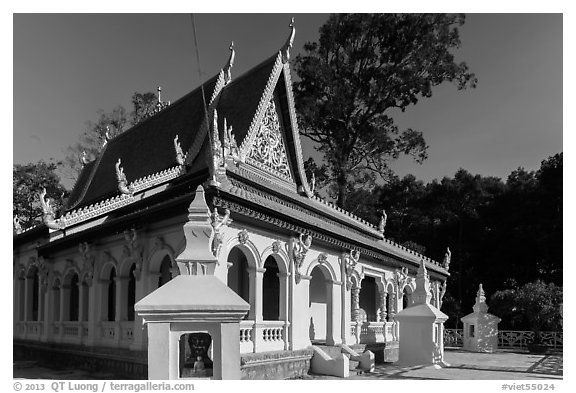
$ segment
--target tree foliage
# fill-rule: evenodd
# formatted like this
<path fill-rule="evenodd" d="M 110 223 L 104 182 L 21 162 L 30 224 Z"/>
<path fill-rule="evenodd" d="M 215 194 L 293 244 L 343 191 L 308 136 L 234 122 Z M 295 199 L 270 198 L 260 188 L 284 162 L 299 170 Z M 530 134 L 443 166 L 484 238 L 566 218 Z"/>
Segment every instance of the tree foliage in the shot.
<path fill-rule="evenodd" d="M 547 284 L 539 279 L 535 281 L 527 283 L 518 288 L 495 292 L 491 299 L 493 309 L 495 308 L 506 316 L 506 320 L 511 321 L 515 328 L 529 329 L 537 333 L 544 330 L 561 330 L 562 322 L 562 288 L 552 283 Z"/>
<path fill-rule="evenodd" d="M 318 144 L 330 173 L 329 193 L 336 198 L 339 206 L 346 207 L 346 196 L 359 189 L 373 188 L 377 179 L 389 179 L 392 175 L 388 163 L 406 153 L 421 163 L 426 157 L 426 144 L 421 132 L 413 129 L 400 130 L 391 116 L 392 110 L 405 108 L 418 102 L 419 98 L 432 96 L 432 88 L 446 81 L 454 82 L 459 89 L 476 85 L 476 79 L 465 63 L 456 63 L 452 51 L 460 46 L 458 27 L 464 23 L 464 15 L 428 14 L 335 14 L 321 27 L 319 42 L 304 44 L 305 55 L 298 55 L 295 61 L 295 68 L 300 80 L 295 83 L 296 102 L 302 134 Z"/>
<path fill-rule="evenodd" d="M 56 172 L 59 163 L 53 162 L 46 162 L 42 160 L 36 163 L 32 163 L 23 165 L 17 164 L 13 166 L 13 215 L 18 216 L 22 228 L 25 229 L 41 222 L 42 214 L 42 209 L 40 204 L 38 195 L 44 187 L 47 189 L 47 195 L 51 196 L 53 201 L 52 204 L 56 210 L 62 210 L 68 193 L 64 187 L 60 184 L 60 179 Z"/>
<path fill-rule="evenodd" d="M 471 312 L 478 284 L 482 283 L 487 293 L 514 289 L 521 285 L 540 279 L 562 286 L 562 152 L 543 161 L 539 170 L 529 171 L 519 168 L 511 173 L 505 182 L 498 178 L 474 175 L 460 168 L 453 177 L 448 177 L 425 184 L 409 174 L 403 178 L 394 177 L 387 184 L 376 187 L 372 194 L 365 194 L 354 208 L 361 217 L 376 224 L 382 210 L 386 211 L 388 218 L 385 233 L 386 237 L 417 250 L 425 250 L 425 254 L 437 260 L 442 260 L 446 247 L 450 247 L 452 254 L 446 299 L 443 308 L 450 318 L 447 326 L 454 326 L 464 314 Z"/>

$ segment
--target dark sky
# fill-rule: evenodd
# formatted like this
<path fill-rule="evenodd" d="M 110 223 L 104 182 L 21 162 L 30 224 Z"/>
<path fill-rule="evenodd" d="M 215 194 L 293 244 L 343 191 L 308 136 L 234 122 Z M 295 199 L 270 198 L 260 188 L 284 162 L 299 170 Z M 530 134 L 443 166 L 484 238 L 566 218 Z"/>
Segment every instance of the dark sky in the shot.
<path fill-rule="evenodd" d="M 199 85 L 198 66 L 194 49 L 191 19 L 189 14 L 35 14 L 15 14 L 13 20 L 13 105 L 13 163 L 25 163 L 50 158 L 63 159 L 63 148 L 74 143 L 83 131 L 87 120 L 96 120 L 98 108 L 109 112 L 117 103 L 131 109 L 130 97 L 135 92 L 154 91 L 161 84 L 163 99 L 174 101 Z M 505 177 L 519 166 L 536 170 L 543 159 L 562 150 L 562 31 L 563 19 L 561 14 L 468 14 L 465 25 L 460 29 L 462 46 L 456 54 L 457 60 L 466 62 L 480 80 L 477 89 L 458 91 L 451 83 L 437 87 L 432 96 L 395 117 L 401 126 L 422 130 L 429 145 L 429 158 L 422 166 L 402 158 L 393 166 L 399 174 L 413 173 L 417 178 L 427 181 L 453 175 L 460 166 L 475 174 Z M 230 40 L 235 42 L 236 60 L 232 74 L 237 76 L 279 50 L 289 35 L 288 23 L 292 15 L 296 20 L 296 35 L 293 54 L 299 53 L 305 41 L 317 40 L 319 28 L 327 18 L 327 14 L 197 14 L 195 18 L 203 79 L 216 74 L 228 58 Z M 305 156 L 312 152 L 302 138 Z"/>

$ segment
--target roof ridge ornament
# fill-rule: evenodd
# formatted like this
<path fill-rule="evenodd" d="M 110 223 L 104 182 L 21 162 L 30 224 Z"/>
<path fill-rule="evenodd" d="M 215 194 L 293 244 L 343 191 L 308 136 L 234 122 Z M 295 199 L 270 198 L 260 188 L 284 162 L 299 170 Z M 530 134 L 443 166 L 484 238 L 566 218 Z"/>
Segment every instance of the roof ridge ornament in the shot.
<path fill-rule="evenodd" d="M 224 81 L 225 85 L 231 82 L 232 81 L 231 70 L 233 66 L 235 58 L 234 41 L 231 41 L 231 43 L 229 47 L 230 53 L 230 55 L 228 61 L 223 70 L 224 72 Z"/>
<path fill-rule="evenodd" d="M 108 124 L 106 127 L 106 130 L 103 136 L 102 135 L 103 142 L 101 148 L 104 148 L 107 144 L 112 138 L 110 135 L 110 129 Z"/>
<path fill-rule="evenodd" d="M 448 246 L 443 260 L 443 265 L 444 269 L 449 270 L 449 268 L 451 260 L 451 252 L 449 248 Z"/>
<path fill-rule="evenodd" d="M 119 157 L 118 160 L 115 165 L 116 169 L 116 175 L 118 183 L 118 190 L 123 194 L 130 195 L 130 197 L 133 193 L 133 187 L 128 185 L 127 179 L 123 169 L 120 165 L 121 165 L 121 160 Z"/>
<path fill-rule="evenodd" d="M 39 194 L 39 198 L 40 202 L 43 212 L 43 216 L 42 218 L 44 223 L 47 227 L 51 229 L 60 230 L 64 228 L 64 225 L 55 219 L 55 213 L 54 208 L 51 204 L 51 200 L 48 198 L 46 198 L 46 188 L 43 188 Z"/>
<path fill-rule="evenodd" d="M 19 218 L 17 215 L 14 215 L 13 220 L 14 231 L 17 235 L 18 234 L 22 233 L 22 229 Z"/>
<path fill-rule="evenodd" d="M 87 154 L 85 150 L 83 150 L 81 156 L 79 158 L 80 163 L 82 168 L 89 162 L 87 156 Z"/>
<path fill-rule="evenodd" d="M 381 218 L 378 226 L 378 230 L 383 236 L 384 234 L 387 221 L 387 215 L 385 209 L 383 209 L 382 212 Z"/>
<path fill-rule="evenodd" d="M 183 166 L 185 162 L 184 154 L 179 141 L 178 139 L 179 137 L 177 133 L 174 139 L 174 146 L 176 153 L 176 160 L 179 166 Z"/>
<path fill-rule="evenodd" d="M 290 54 L 289 52 L 293 45 L 295 34 L 294 17 L 292 17 L 289 26 L 291 28 L 291 32 L 289 37 L 284 45 L 281 50 L 282 54 L 282 61 L 284 64 L 288 62 L 290 58 Z"/>

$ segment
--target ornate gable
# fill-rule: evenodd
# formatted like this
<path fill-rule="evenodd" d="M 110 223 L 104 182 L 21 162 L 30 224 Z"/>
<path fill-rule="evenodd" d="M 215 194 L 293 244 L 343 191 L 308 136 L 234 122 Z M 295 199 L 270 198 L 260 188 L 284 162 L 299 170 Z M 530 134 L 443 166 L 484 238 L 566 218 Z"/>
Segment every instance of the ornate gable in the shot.
<path fill-rule="evenodd" d="M 294 181 L 292 176 L 285 145 L 279 113 L 276 108 L 275 101 L 273 97 L 269 102 L 267 106 L 247 157 L 246 162 L 261 169 L 271 173 L 287 181 L 292 182 Z"/>

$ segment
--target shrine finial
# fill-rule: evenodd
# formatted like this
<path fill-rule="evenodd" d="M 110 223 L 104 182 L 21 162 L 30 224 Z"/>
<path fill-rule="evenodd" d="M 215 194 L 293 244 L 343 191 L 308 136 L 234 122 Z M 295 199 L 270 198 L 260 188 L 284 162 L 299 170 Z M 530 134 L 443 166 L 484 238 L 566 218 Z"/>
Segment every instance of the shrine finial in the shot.
<path fill-rule="evenodd" d="M 290 57 L 290 53 L 289 52 L 293 45 L 293 43 L 295 35 L 295 28 L 294 17 L 292 17 L 289 27 L 291 28 L 291 32 L 289 37 L 282 49 L 282 59 L 284 63 L 287 63 Z"/>
<path fill-rule="evenodd" d="M 224 72 L 225 79 L 225 83 L 228 84 L 232 79 L 231 74 L 231 70 L 233 66 L 235 57 L 234 42 L 232 41 L 229 47 L 230 52 L 230 56 L 226 65 L 223 70 Z"/>

